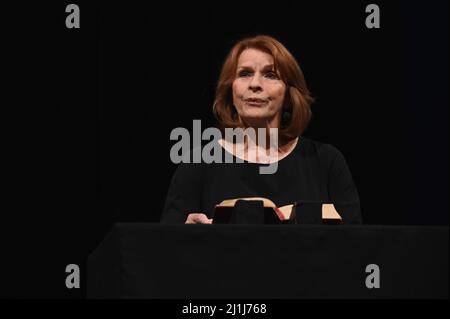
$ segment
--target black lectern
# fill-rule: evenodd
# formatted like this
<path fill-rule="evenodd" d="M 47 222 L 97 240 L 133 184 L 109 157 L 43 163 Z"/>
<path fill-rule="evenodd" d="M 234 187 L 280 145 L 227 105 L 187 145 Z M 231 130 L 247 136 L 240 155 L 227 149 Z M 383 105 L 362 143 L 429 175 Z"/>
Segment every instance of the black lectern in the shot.
<path fill-rule="evenodd" d="M 448 226 L 377 226 L 325 225 L 170 225 L 129 223 L 116 225 L 88 259 L 88 298 L 219 298 L 268 298 L 272 299 L 337 298 L 448 298 Z M 376 274 L 379 288 L 368 285 Z M 379 267 L 377 273 L 370 270 Z"/>

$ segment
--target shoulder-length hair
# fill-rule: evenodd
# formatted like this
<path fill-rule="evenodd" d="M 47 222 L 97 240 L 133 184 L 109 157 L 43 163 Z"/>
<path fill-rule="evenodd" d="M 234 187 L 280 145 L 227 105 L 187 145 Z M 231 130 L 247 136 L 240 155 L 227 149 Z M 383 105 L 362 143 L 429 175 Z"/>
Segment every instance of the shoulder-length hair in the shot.
<path fill-rule="evenodd" d="M 213 112 L 221 128 L 234 128 L 242 126 L 233 103 L 232 86 L 236 77 L 237 65 L 240 54 L 247 49 L 256 49 L 271 55 L 274 61 L 274 69 L 286 86 L 286 94 L 284 100 L 283 111 L 287 111 L 290 116 L 283 118 L 279 128 L 279 139 L 283 144 L 292 140 L 301 135 L 306 128 L 312 116 L 310 107 L 314 100 L 307 87 L 302 70 L 293 55 L 278 41 L 270 36 L 262 35 L 243 39 L 236 43 L 231 50 L 226 58 L 221 71 L 216 90 L 215 100 L 213 106 Z"/>

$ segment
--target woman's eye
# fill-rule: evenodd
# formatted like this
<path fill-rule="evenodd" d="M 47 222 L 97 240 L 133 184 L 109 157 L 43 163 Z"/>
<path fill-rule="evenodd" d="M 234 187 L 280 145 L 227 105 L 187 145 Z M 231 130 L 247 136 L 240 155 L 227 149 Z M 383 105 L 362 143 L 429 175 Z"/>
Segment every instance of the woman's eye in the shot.
<path fill-rule="evenodd" d="M 265 78 L 266 77 L 270 79 L 278 79 L 278 77 L 276 73 L 274 72 L 268 72 L 265 74 Z"/>
<path fill-rule="evenodd" d="M 239 77 L 246 77 L 251 75 L 252 74 L 248 71 L 242 71 L 240 72 L 239 73 Z"/>

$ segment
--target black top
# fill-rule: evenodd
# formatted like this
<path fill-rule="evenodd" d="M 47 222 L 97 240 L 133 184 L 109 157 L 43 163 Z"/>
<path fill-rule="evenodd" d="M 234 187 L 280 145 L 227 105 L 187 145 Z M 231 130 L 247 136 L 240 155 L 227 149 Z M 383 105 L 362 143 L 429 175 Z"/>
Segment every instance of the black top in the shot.
<path fill-rule="evenodd" d="M 278 167 L 275 174 L 260 174 L 259 167 L 267 164 L 261 164 L 249 162 L 237 163 L 234 156 L 234 163 L 193 163 L 181 163 L 174 174 L 169 188 L 163 213 L 161 217 L 161 223 L 184 223 L 189 213 L 196 212 L 205 213 L 209 219 L 213 217 L 214 206 L 223 200 L 241 197 L 265 197 L 270 199 L 279 207 L 301 201 L 340 204 L 352 208 L 339 211 L 345 224 L 362 223 L 358 193 L 344 157 L 341 152 L 331 145 L 318 142 L 307 138 L 301 137 L 290 154 L 278 161 Z M 223 158 L 226 150 L 222 148 Z"/>

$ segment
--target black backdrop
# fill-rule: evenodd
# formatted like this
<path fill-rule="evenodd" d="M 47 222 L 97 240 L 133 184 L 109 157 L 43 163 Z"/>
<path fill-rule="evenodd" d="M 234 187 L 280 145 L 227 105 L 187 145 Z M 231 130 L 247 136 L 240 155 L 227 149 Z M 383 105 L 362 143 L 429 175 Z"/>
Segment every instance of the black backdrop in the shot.
<path fill-rule="evenodd" d="M 120 221 L 154 222 L 159 220 L 170 179 L 176 167 L 170 160 L 169 153 L 172 144 L 168 136 L 173 128 L 181 126 L 192 130 L 192 119 L 201 119 L 203 128 L 216 124 L 211 112 L 215 86 L 223 59 L 235 41 L 247 35 L 268 34 L 279 39 L 298 59 L 310 88 L 317 100 L 313 107 L 314 118 L 304 136 L 335 145 L 346 157 L 360 194 L 364 220 L 368 224 L 448 224 L 448 1 L 375 1 L 381 8 L 381 29 L 367 29 L 364 24 L 367 1 L 279 1 L 148 1 L 144 2 L 118 1 L 72 1 L 81 7 L 81 29 L 66 29 L 65 24 L 67 1 L 29 4 L 18 7 L 16 22 L 12 24 L 16 103 L 13 111 L 15 147 L 12 170 L 8 170 L 8 217 L 7 222 L 8 264 L 6 297 L 33 298 L 58 297 L 83 297 L 85 293 L 85 264 L 87 256 L 99 243 L 113 223 Z M 75 263 L 81 265 L 82 289 L 68 290 L 65 286 L 65 265 Z"/>

